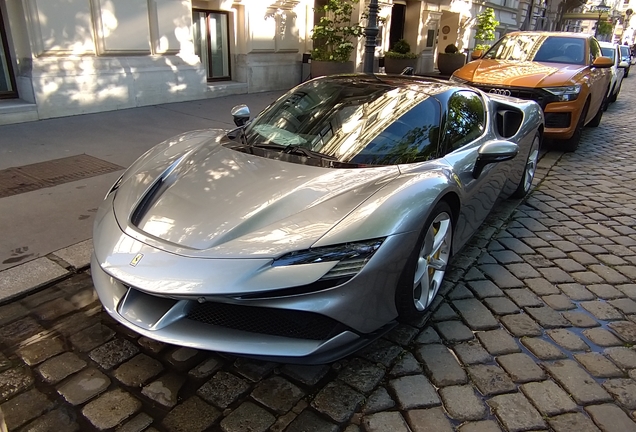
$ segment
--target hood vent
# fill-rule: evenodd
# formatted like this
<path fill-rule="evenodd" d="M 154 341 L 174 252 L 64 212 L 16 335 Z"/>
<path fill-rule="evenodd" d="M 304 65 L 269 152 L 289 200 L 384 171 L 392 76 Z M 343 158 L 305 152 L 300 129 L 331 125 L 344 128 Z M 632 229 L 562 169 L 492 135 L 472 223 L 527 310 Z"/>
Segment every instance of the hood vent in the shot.
<path fill-rule="evenodd" d="M 188 152 L 173 162 L 155 181 L 143 196 L 134 210 L 131 216 L 131 222 L 133 226 L 138 227 L 143 218 L 169 186 L 174 183 L 175 180 L 178 173 L 177 169 L 185 159 L 189 156 L 191 152 Z"/>

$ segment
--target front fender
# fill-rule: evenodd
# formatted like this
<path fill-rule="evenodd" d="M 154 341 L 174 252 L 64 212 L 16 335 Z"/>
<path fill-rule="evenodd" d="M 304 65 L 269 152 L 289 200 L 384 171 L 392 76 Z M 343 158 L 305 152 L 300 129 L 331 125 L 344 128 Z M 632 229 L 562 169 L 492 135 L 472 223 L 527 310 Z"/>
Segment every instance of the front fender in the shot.
<path fill-rule="evenodd" d="M 413 232 L 419 233 L 433 208 L 442 197 L 449 193 L 460 195 L 460 189 L 449 168 L 438 164 L 435 168 L 422 171 L 406 173 L 393 180 L 365 201 L 315 243 L 312 247 L 316 247 L 382 237 L 400 233 Z"/>

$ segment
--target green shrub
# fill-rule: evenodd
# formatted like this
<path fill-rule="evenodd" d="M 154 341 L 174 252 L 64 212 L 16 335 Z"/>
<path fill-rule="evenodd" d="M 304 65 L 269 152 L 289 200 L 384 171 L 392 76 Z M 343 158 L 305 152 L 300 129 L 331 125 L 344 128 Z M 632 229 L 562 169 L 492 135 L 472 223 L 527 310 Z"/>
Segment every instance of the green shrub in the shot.
<path fill-rule="evenodd" d="M 402 59 L 415 59 L 418 57 L 417 54 L 411 52 L 410 44 L 404 39 L 399 39 L 390 50 L 385 53 L 385 57 L 391 58 Z"/>
<path fill-rule="evenodd" d="M 444 52 L 448 54 L 454 54 L 459 53 L 459 51 L 457 47 L 453 44 L 450 44 L 445 47 L 445 51 Z"/>

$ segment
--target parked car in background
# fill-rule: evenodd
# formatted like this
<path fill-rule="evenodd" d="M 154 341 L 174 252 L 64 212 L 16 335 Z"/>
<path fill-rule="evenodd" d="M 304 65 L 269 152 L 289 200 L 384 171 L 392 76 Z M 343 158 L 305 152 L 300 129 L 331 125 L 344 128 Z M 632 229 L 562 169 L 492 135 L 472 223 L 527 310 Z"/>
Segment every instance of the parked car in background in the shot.
<path fill-rule="evenodd" d="M 103 307 L 114 319 L 142 335 L 172 344 L 290 362 L 325 363 L 351 353 L 393 328 L 399 319 L 421 318 L 428 310 L 440 288 L 449 260 L 476 231 L 500 197 L 524 196 L 532 185 L 542 136 L 543 115 L 537 103 L 488 94 L 465 86 L 432 79 L 394 76 L 347 75 L 316 78 L 289 91 L 249 122 L 249 110 L 243 105 L 232 110 L 238 129 L 194 131 L 164 141 L 137 160 L 110 189 L 96 214 L 92 278 Z"/>
<path fill-rule="evenodd" d="M 453 73 L 451 81 L 467 83 L 489 93 L 509 95 L 538 102 L 545 112 L 545 138 L 559 139 L 565 151 L 573 151 L 578 147 L 584 125 L 595 127 L 600 123 L 610 87 L 612 59 L 603 56 L 598 41 L 590 35 L 579 33 L 553 32 L 513 32 L 505 35 L 483 54 L 479 52 L 472 54 L 476 59 Z"/>
<path fill-rule="evenodd" d="M 632 62 L 633 61 L 631 51 L 629 46 L 625 45 L 620 45 L 621 57 L 622 61 L 628 62 L 627 63 L 627 68 L 625 68 L 624 78 L 625 77 L 627 77 L 631 68 Z"/>
<path fill-rule="evenodd" d="M 616 101 L 621 89 L 625 70 L 627 67 L 628 63 L 622 60 L 622 57 L 619 44 L 607 42 L 600 42 L 601 49 L 604 56 L 612 59 L 613 63 L 610 69 L 611 73 L 610 89 L 608 93 L 608 104 L 605 105 L 604 109 L 607 109 L 608 105 Z"/>

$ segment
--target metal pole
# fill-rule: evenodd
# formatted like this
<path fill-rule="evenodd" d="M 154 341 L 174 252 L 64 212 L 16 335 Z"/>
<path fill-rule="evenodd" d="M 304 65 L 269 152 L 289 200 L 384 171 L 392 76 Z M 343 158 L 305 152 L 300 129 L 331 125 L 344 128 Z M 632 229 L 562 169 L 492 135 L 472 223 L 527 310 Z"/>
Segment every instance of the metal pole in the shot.
<path fill-rule="evenodd" d="M 373 73 L 374 71 L 375 50 L 376 46 L 376 39 L 379 32 L 377 21 L 378 23 L 377 17 L 379 8 L 378 4 L 378 0 L 370 0 L 367 26 L 365 30 L 365 34 L 366 38 L 363 71 L 366 73 Z"/>
<path fill-rule="evenodd" d="M 600 22 L 601 21 L 602 11 L 599 11 L 599 14 L 598 19 L 596 25 L 595 34 L 595 38 L 598 38 L 598 34 Z"/>

